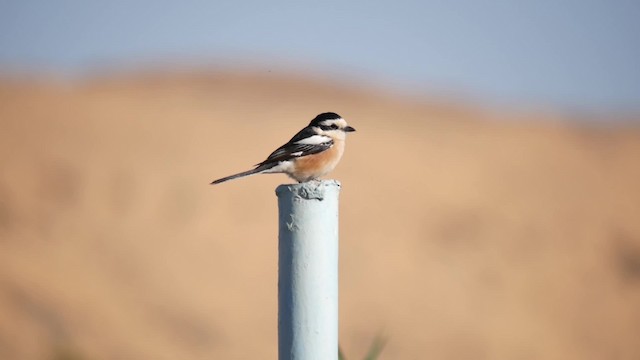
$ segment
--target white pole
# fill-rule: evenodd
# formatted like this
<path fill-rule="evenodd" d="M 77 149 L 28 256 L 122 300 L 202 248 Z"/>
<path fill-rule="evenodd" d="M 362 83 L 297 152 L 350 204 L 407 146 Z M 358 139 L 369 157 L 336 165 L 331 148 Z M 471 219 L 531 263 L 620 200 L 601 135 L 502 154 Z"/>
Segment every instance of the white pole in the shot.
<path fill-rule="evenodd" d="M 279 255 L 278 312 L 279 360 L 334 360 L 338 358 L 338 205 L 340 183 L 334 180 L 329 180 L 290 185 L 280 185 L 276 190 L 279 207 Z"/>

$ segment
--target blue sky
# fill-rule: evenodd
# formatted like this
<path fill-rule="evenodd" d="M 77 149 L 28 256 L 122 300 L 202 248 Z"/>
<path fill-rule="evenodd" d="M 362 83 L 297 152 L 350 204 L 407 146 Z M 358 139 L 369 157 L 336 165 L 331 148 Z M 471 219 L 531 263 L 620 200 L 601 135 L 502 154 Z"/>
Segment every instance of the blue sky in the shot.
<path fill-rule="evenodd" d="M 232 64 L 237 61 L 265 68 L 291 65 L 312 71 L 423 90 L 433 94 L 458 95 L 495 105 L 540 106 L 583 111 L 640 111 L 640 1 L 573 0 L 473 1 L 284 1 L 168 1 L 132 0 L 94 1 L 0 0 L 0 71 L 52 71 L 67 74 L 82 74 L 89 70 L 188 60 L 192 62 Z"/>

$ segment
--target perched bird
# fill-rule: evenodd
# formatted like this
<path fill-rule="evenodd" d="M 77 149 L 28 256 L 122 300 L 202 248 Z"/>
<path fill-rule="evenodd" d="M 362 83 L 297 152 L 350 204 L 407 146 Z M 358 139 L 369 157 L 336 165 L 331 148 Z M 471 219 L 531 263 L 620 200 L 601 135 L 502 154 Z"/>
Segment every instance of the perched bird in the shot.
<path fill-rule="evenodd" d="M 318 115 L 311 121 L 309 125 L 301 130 L 286 143 L 270 154 L 267 159 L 256 165 L 254 169 L 229 176 L 214 181 L 210 184 L 218 184 L 230 180 L 260 173 L 284 173 L 301 183 L 317 179 L 333 170 L 343 155 L 346 137 L 346 133 L 355 131 L 341 116 L 332 112 L 327 112 Z"/>

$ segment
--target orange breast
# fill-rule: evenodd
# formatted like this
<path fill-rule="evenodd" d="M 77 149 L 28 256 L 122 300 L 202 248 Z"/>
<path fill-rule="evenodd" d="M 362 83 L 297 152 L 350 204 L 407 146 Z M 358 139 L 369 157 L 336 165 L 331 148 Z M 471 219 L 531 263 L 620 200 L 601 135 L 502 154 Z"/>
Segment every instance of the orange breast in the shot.
<path fill-rule="evenodd" d="M 337 140 L 331 148 L 320 153 L 299 158 L 295 162 L 295 174 L 289 175 L 299 182 L 307 181 L 321 177 L 332 171 L 340 160 L 344 151 L 344 140 Z"/>

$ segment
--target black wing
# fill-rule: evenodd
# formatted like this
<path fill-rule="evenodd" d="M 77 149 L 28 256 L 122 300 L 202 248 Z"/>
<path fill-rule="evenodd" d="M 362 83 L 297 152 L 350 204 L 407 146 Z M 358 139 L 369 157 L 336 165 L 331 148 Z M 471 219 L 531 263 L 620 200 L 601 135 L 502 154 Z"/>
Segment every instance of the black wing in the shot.
<path fill-rule="evenodd" d="M 289 160 L 295 158 L 309 155 L 319 153 L 333 147 L 333 141 L 329 140 L 328 142 L 317 144 L 286 144 L 276 150 L 264 161 L 257 165 L 261 165 Z"/>
<path fill-rule="evenodd" d="M 276 163 L 282 161 L 290 160 L 294 158 L 315 154 L 327 150 L 333 146 L 333 140 L 329 139 L 325 142 L 317 144 L 300 144 L 295 142 L 297 142 L 315 135 L 318 135 L 310 128 L 305 128 L 299 132 L 288 142 L 271 153 L 266 160 L 256 165 L 259 166 Z"/>
<path fill-rule="evenodd" d="M 301 140 L 317 135 L 313 128 L 309 127 L 305 127 L 293 136 L 286 144 L 281 147 L 282 148 L 290 144 L 292 144 Z"/>

